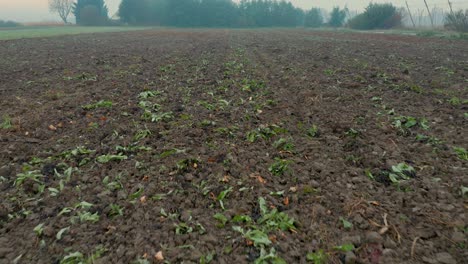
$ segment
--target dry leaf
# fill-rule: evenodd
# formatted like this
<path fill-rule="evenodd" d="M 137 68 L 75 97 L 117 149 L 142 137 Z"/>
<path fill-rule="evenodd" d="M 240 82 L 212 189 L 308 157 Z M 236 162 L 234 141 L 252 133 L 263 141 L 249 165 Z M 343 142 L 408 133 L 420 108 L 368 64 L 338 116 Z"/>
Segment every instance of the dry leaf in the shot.
<path fill-rule="evenodd" d="M 52 131 L 56 131 L 57 129 L 54 125 L 50 125 L 49 124 L 48 129 Z"/>
<path fill-rule="evenodd" d="M 162 251 L 160 251 L 156 253 L 155 256 L 154 256 L 157 261 L 163 261 L 164 259 Z"/>
<path fill-rule="evenodd" d="M 147 198 L 146 196 L 142 196 L 141 198 L 140 196 L 140 202 L 144 204 L 145 202 L 146 204 Z"/>
<path fill-rule="evenodd" d="M 283 201 L 283 204 L 287 206 L 289 205 L 289 197 L 286 196 Z"/>

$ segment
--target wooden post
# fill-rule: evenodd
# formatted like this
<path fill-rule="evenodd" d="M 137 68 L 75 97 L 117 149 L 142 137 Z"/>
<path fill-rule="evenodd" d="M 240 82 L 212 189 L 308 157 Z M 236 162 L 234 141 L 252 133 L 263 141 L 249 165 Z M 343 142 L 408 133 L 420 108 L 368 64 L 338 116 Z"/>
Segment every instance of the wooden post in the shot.
<path fill-rule="evenodd" d="M 414 28 L 416 27 L 415 23 L 413 19 L 411 11 L 408 5 L 407 0 L 406 2 L 405 0 L 406 4 L 410 18 Z"/>
<path fill-rule="evenodd" d="M 429 15 L 432 27 L 434 27 L 434 23 L 433 20 L 432 15 L 429 8 L 426 0 L 424 0 L 424 2 L 426 6 L 428 12 L 428 16 Z"/>

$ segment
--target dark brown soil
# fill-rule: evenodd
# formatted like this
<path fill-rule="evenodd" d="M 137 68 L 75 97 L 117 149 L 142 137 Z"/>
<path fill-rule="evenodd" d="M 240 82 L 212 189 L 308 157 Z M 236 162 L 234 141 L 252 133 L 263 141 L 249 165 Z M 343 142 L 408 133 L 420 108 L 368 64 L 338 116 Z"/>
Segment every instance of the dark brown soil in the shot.
<path fill-rule="evenodd" d="M 468 259 L 467 242 L 468 225 L 467 200 L 462 193 L 468 186 L 468 161 L 453 148 L 468 148 L 468 46 L 466 41 L 420 38 L 408 36 L 279 30 L 253 31 L 223 30 L 156 30 L 122 33 L 95 34 L 38 39 L 0 41 L 0 120 L 3 124 L 0 132 L 0 263 L 113 263 L 160 263 L 242 263 L 281 263 L 280 258 L 290 263 L 321 263 L 463 263 Z M 410 165 L 415 171 L 393 183 L 389 177 L 392 166 Z M 267 235 L 269 241 L 263 246 L 237 228 Z M 258 202 L 262 198 L 266 200 L 267 210 L 276 217 L 268 220 Z M 85 107 L 101 101 L 112 101 L 112 107 Z M 286 165 L 276 173 L 270 166 L 275 163 Z M 118 155 L 107 163 L 104 155 Z M 235 221 L 250 218 L 250 222 Z"/>

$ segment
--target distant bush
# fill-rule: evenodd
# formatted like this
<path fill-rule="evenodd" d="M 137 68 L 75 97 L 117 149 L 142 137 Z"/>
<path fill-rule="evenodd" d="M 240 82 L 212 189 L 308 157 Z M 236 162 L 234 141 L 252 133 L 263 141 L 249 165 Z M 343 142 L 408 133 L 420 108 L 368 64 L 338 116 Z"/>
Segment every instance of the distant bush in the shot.
<path fill-rule="evenodd" d="M 402 14 L 393 4 L 387 3 L 384 4 L 370 3 L 366 8 L 364 12 L 349 20 L 348 25 L 350 28 L 362 30 L 381 29 L 388 29 L 400 26 L 402 25 Z"/>
<path fill-rule="evenodd" d="M 466 11 L 460 10 L 452 13 L 448 13 L 445 18 L 445 28 L 456 31 L 461 32 L 468 32 L 468 9 L 464 10 Z"/>
<path fill-rule="evenodd" d="M 304 19 L 304 23 L 305 27 L 313 27 L 313 28 L 322 26 L 324 22 L 322 21 L 324 20 L 323 17 L 321 10 L 318 8 L 313 8 L 307 12 L 306 13 Z"/>
<path fill-rule="evenodd" d="M 8 21 L 0 20 L 0 27 L 15 27 L 22 26 L 22 24 L 12 21 Z"/>
<path fill-rule="evenodd" d="M 108 9 L 103 0 L 79 0 L 73 5 L 72 12 L 75 16 L 77 24 L 87 26 L 100 26 L 107 25 L 108 21 Z"/>
<path fill-rule="evenodd" d="M 343 9 L 338 8 L 340 7 L 335 7 L 332 10 L 331 14 L 330 12 L 330 19 L 328 23 L 331 27 L 339 27 L 343 26 L 348 10 L 347 8 Z"/>

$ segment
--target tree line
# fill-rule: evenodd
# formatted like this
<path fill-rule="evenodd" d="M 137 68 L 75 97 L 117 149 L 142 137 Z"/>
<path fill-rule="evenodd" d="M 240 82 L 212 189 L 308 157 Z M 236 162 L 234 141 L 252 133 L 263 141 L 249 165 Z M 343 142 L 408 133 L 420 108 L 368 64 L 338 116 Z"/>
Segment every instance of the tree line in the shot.
<path fill-rule="evenodd" d="M 346 20 L 346 26 L 355 29 L 365 30 L 374 29 L 387 29 L 402 26 L 403 11 L 389 3 L 380 4 L 371 2 L 363 12 L 350 19 L 348 10 L 336 7 L 328 14 L 322 9 L 316 7 L 306 11 L 296 7 L 292 3 L 285 0 L 242 0 L 238 3 L 228 0 L 122 0 L 118 10 L 119 22 L 114 21 L 109 19 L 107 7 L 104 0 L 49 0 L 50 11 L 57 13 L 66 24 L 69 13 L 73 13 L 76 19 L 77 24 L 84 25 L 107 25 L 111 23 L 124 23 L 130 25 L 149 25 L 187 27 L 316 27 L 326 26 L 337 27 L 343 26 Z M 446 28 L 463 32 L 468 32 L 468 10 L 452 12 L 446 16 Z M 324 15 L 330 18 L 325 23 Z"/>

